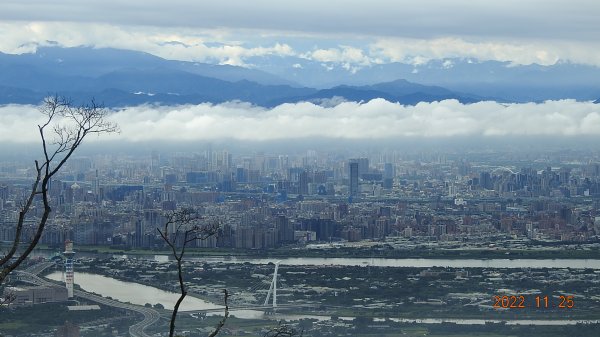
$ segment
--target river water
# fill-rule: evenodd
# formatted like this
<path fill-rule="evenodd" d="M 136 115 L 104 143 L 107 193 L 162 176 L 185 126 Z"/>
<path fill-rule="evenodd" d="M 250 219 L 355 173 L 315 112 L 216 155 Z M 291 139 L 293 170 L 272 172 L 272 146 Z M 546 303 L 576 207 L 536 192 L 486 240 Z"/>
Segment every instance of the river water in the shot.
<path fill-rule="evenodd" d="M 312 257 L 302 258 L 273 258 L 269 259 L 259 258 L 259 259 L 240 257 L 232 257 L 228 258 L 220 257 L 212 258 L 189 258 L 193 261 L 208 262 L 266 264 L 280 261 L 281 265 L 299 266 L 299 265 L 322 266 L 361 266 L 390 267 L 411 267 L 422 268 L 439 267 L 462 268 L 498 268 L 502 269 L 513 268 L 542 268 L 561 269 L 565 268 L 586 269 L 600 269 L 600 260 L 592 259 L 432 259 L 414 258 L 398 259 L 376 258 L 316 258 Z M 164 260 L 169 257 L 161 255 L 157 255 L 152 258 L 158 260 Z"/>
<path fill-rule="evenodd" d="M 84 290 L 125 302 L 141 305 L 148 303 L 153 304 L 160 303 L 167 309 L 172 308 L 178 297 L 178 294 L 142 284 L 121 281 L 101 275 L 86 273 L 75 273 L 75 283 L 81 286 Z M 291 315 L 279 313 L 275 315 L 266 315 L 260 310 L 231 310 L 231 315 L 241 318 L 249 319 L 296 320 L 303 318 L 308 318 L 320 320 L 330 320 L 331 316 L 321 315 Z M 499 323 L 503 321 L 492 319 L 457 319 L 447 318 L 443 319 L 429 318 L 419 319 L 397 318 L 390 319 L 397 322 L 407 322 L 431 324 L 436 324 L 447 322 L 459 324 L 478 325 L 489 323 Z M 514 325 L 573 325 L 579 323 L 600 323 L 600 320 L 507 320 L 505 324 Z M 186 311 L 214 309 L 223 307 L 188 295 L 182 303 L 180 311 Z M 62 272 L 54 272 L 45 277 L 56 281 L 62 281 Z M 208 315 L 222 315 L 222 312 L 213 312 Z M 339 317 L 344 320 L 350 320 L 355 317 Z M 328 262 L 332 259 L 322 259 Z M 380 318 L 375 320 L 384 320 Z"/>
<path fill-rule="evenodd" d="M 78 273 L 76 272 L 74 276 L 74 283 L 80 286 L 83 290 L 101 295 L 105 297 L 110 297 L 121 302 L 128 302 L 133 304 L 142 305 L 149 303 L 153 305 L 159 303 L 163 305 L 165 309 L 172 309 L 179 296 L 179 294 L 162 290 L 157 288 L 137 283 L 121 281 L 113 278 L 97 274 L 85 273 Z M 217 305 L 188 295 L 184 300 L 180 306 L 180 311 L 188 311 L 214 309 L 223 309 L 223 305 Z M 263 311 L 255 310 L 231 310 L 231 315 L 239 318 L 250 319 L 260 319 L 267 318 Z M 286 319 L 290 320 L 304 318 L 323 318 L 318 316 L 279 315 L 275 317 L 267 316 L 271 319 Z M 47 278 L 56 281 L 63 281 L 62 272 L 54 272 L 45 276 Z M 223 315 L 222 311 L 208 312 L 207 315 Z"/>
<path fill-rule="evenodd" d="M 416 258 L 323 258 L 314 257 L 260 258 L 230 256 L 196 258 L 191 256 L 186 260 L 191 261 L 214 263 L 240 263 L 263 264 L 273 263 L 280 261 L 280 265 L 298 266 L 302 265 L 313 266 L 364 266 L 387 267 L 406 267 L 425 268 L 438 267 L 461 268 L 497 268 L 501 269 L 518 268 L 539 268 L 562 269 L 566 268 L 583 269 L 600 269 L 600 259 L 472 259 L 438 259 Z M 112 254 L 83 252 L 85 253 L 76 253 L 76 257 L 105 258 L 113 257 L 120 258 L 145 259 L 159 261 L 167 261 L 173 258 L 169 255 L 154 254 L 116 255 Z M 48 251 L 36 251 L 32 256 L 48 257 L 53 254 Z"/>
<path fill-rule="evenodd" d="M 83 273 L 76 272 L 74 276 L 74 282 L 84 290 L 88 292 L 99 294 L 105 297 L 110 297 L 118 300 L 122 302 L 128 302 L 139 305 L 145 305 L 147 302 L 153 305 L 158 303 L 162 304 L 165 308 L 172 308 L 180 294 L 164 291 L 160 289 L 146 285 L 123 281 L 97 274 Z M 181 310 L 215 309 L 220 307 L 219 306 L 188 295 L 181 306 Z M 62 281 L 62 272 L 54 272 L 44 277 L 57 281 Z"/>

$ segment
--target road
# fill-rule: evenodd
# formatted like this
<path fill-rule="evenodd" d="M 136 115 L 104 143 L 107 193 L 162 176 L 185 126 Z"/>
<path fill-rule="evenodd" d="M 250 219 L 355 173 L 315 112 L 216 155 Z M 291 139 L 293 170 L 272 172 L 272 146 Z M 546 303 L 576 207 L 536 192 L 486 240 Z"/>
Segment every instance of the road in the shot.
<path fill-rule="evenodd" d="M 40 274 L 42 272 L 48 268 L 55 266 L 55 262 L 43 262 L 28 267 L 23 271 L 25 272 L 36 275 Z"/>
<path fill-rule="evenodd" d="M 94 302 L 113 307 L 133 311 L 143 315 L 143 320 L 129 327 L 129 332 L 132 337 L 151 337 L 147 335 L 144 330 L 149 326 L 157 322 L 160 318 L 160 313 L 152 308 L 143 307 L 124 303 L 113 300 L 79 290 L 75 290 L 74 295 Z M 58 285 L 54 283 L 39 277 L 32 273 L 25 271 L 15 271 L 15 277 L 21 281 L 39 285 L 54 287 L 58 287 Z M 35 271 L 42 268 L 41 267 L 33 269 L 31 267 L 29 270 Z"/>

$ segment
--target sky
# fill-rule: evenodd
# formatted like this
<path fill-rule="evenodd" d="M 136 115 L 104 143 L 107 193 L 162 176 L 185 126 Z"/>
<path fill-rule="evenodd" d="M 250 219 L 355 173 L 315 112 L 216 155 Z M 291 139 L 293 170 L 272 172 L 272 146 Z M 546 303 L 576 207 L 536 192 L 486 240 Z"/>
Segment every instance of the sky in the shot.
<path fill-rule="evenodd" d="M 174 0 L 170 1 L 142 0 L 119 1 L 113 0 L 58 0 L 50 2 L 43 0 L 2 0 L 0 4 L 0 51 L 10 53 L 32 52 L 36 46 L 54 42 L 64 46 L 80 46 L 113 47 L 140 50 L 171 59 L 238 65 L 252 67 L 247 58 L 267 55 L 290 56 L 360 67 L 389 62 L 422 63 L 432 59 L 459 57 L 504 61 L 516 64 L 537 64 L 548 65 L 563 61 L 600 66 L 600 55 L 596 52 L 600 46 L 600 2 L 593 0 L 558 1 L 554 0 L 422 0 L 418 1 L 396 0 L 330 0 L 324 1 L 234 0 L 214 1 Z"/>
<path fill-rule="evenodd" d="M 471 58 L 482 61 L 492 60 L 521 64 L 551 65 L 562 62 L 600 66 L 600 1 L 594 0 L 488 0 L 369 0 L 310 0 L 296 1 L 262 0 L 185 1 L 131 0 L 127 1 L 105 0 L 30 0 L 1 0 L 0 7 L 0 51 L 7 53 L 27 53 L 42 45 L 111 47 L 143 51 L 169 59 L 236 65 L 250 67 L 252 57 L 292 57 L 339 65 L 352 69 L 393 62 L 423 64 L 431 60 L 451 58 Z M 492 102 L 464 105 L 452 100 L 406 106 L 379 100 L 368 102 L 347 102 L 325 106 L 309 103 L 287 104 L 268 109 L 237 102 L 217 105 L 206 104 L 165 107 L 149 106 L 130 107 L 114 112 L 111 117 L 124 132 L 106 138 L 131 141 L 216 139 L 225 138 L 264 140 L 319 136 L 346 139 L 404 137 L 502 136 L 521 135 L 600 135 L 600 109 L 595 104 L 570 100 L 508 105 Z M 36 138 L 35 127 L 39 118 L 35 106 L 0 106 L 0 141 L 25 141 Z"/>

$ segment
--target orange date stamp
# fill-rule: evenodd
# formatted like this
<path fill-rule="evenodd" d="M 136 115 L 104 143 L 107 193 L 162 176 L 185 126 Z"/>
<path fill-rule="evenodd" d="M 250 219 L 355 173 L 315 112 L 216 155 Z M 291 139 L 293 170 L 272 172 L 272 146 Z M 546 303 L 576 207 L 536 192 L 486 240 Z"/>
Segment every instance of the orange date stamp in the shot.
<path fill-rule="evenodd" d="M 539 295 L 532 297 L 526 297 L 522 295 L 502 295 L 504 296 L 495 295 L 493 298 L 493 308 L 498 309 L 524 309 L 528 308 L 543 309 L 549 309 L 553 308 L 564 309 L 571 309 L 575 307 L 574 297 L 570 295 L 567 296 L 563 295 L 556 296 L 554 297 L 546 295 L 545 296 Z"/>

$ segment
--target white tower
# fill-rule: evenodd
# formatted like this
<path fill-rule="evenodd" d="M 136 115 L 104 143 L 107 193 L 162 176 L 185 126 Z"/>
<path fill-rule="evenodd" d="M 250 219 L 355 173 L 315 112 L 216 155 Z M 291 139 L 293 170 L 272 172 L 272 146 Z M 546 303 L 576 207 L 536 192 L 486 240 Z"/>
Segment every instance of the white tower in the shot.
<path fill-rule="evenodd" d="M 69 240 L 65 240 L 65 250 L 63 254 L 65 255 L 65 270 L 66 278 L 65 282 L 68 294 L 68 298 L 72 298 L 73 296 L 74 273 L 73 266 L 73 258 L 75 253 L 73 250 L 73 242 Z"/>
<path fill-rule="evenodd" d="M 278 269 L 279 263 L 282 261 L 278 261 L 276 262 L 275 263 L 275 268 L 272 281 L 266 298 L 264 304 L 265 307 L 268 304 L 271 294 L 273 294 L 273 300 L 272 305 L 273 303 L 273 308 L 277 308 L 277 281 Z"/>

